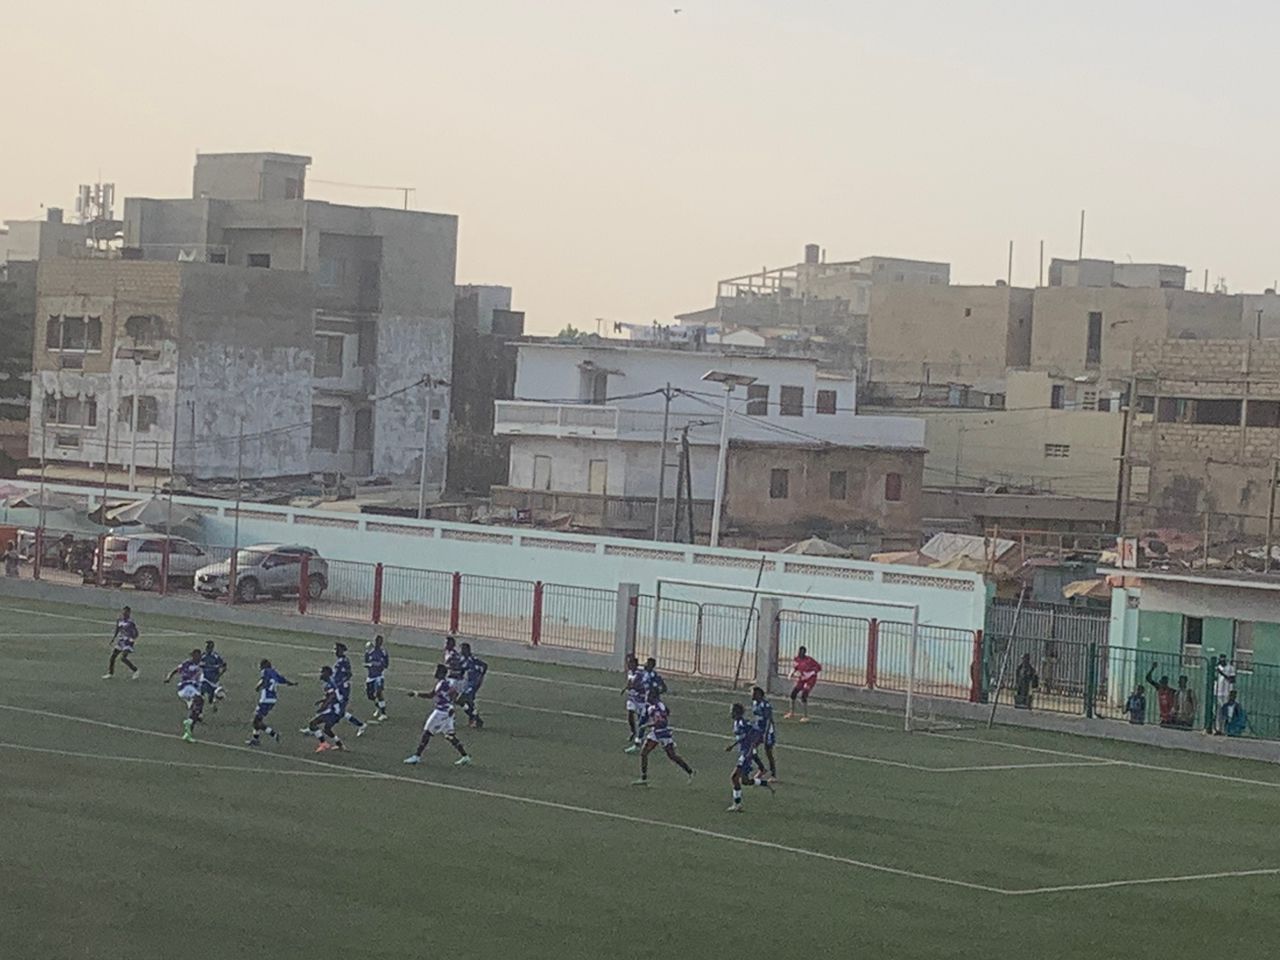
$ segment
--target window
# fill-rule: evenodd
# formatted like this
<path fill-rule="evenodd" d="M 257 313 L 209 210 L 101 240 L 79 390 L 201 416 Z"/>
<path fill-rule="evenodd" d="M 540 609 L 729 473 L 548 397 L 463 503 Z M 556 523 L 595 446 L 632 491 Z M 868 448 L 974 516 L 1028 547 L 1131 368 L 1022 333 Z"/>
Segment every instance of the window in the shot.
<path fill-rule="evenodd" d="M 772 469 L 770 475 L 770 487 L 769 494 L 771 499 L 788 499 L 789 495 L 789 470 L 785 469 Z"/>
<path fill-rule="evenodd" d="M 1047 459 L 1065 459 L 1070 457 L 1070 445 L 1057 443 L 1046 443 L 1044 446 L 1044 457 Z"/>
<path fill-rule="evenodd" d="M 1156 398 L 1151 395 L 1139 395 L 1137 403 L 1136 413 L 1141 414 L 1150 415 L 1155 413 L 1156 407 Z"/>
<path fill-rule="evenodd" d="M 344 337 L 340 335 L 318 334 L 314 338 L 315 357 L 314 364 L 314 376 L 318 378 L 342 377 L 343 361 Z"/>
<path fill-rule="evenodd" d="M 439 407 L 433 407 L 431 411 L 431 419 L 434 421 L 439 421 L 441 418 L 442 412 Z"/>
<path fill-rule="evenodd" d="M 1198 617 L 1184 617 L 1183 625 L 1182 650 L 1184 657 L 1201 657 L 1203 640 L 1203 619 Z"/>
<path fill-rule="evenodd" d="M 552 486 L 552 457 L 543 455 L 535 455 L 533 459 L 533 490 L 550 490 Z"/>
<path fill-rule="evenodd" d="M 1113 404 L 1112 394 L 1108 393 L 1104 393 L 1098 397 L 1096 409 L 1100 412 L 1110 412 Z"/>
<path fill-rule="evenodd" d="M 885 500 L 891 502 L 900 502 L 902 499 L 902 476 L 898 473 L 887 473 L 885 476 L 884 495 Z"/>
<path fill-rule="evenodd" d="M 285 192 L 285 199 L 290 200 L 302 198 L 301 181 L 297 178 L 285 178 L 284 182 Z"/>
<path fill-rule="evenodd" d="M 1087 322 L 1087 338 L 1085 362 L 1087 366 L 1095 367 L 1100 365 L 1102 345 L 1102 328 L 1103 314 L 1099 312 L 1089 312 Z"/>
<path fill-rule="evenodd" d="M 125 325 L 125 334 L 136 344 L 152 344 L 164 337 L 164 324 L 161 318 L 149 315 L 134 315 L 127 319 Z"/>
<path fill-rule="evenodd" d="M 86 352 L 91 351 L 96 352 L 101 350 L 102 326 L 100 317 L 62 316 L 53 315 L 48 318 L 46 333 L 46 349 L 51 350 L 58 350 Z"/>
<path fill-rule="evenodd" d="M 362 321 L 358 329 L 357 352 L 357 362 L 361 367 L 376 364 L 377 329 L 375 321 Z"/>
<path fill-rule="evenodd" d="M 158 399 L 153 396 L 138 396 L 138 425 L 137 432 L 149 432 L 158 422 Z M 120 396 L 117 413 L 118 421 L 123 425 L 132 426 L 133 416 L 133 395 Z"/>
<path fill-rule="evenodd" d="M 1213 399 L 1166 397 L 1160 397 L 1157 406 L 1157 421 L 1163 423 L 1183 423 L 1209 425 L 1238 426 L 1241 421 L 1241 399 Z"/>
<path fill-rule="evenodd" d="M 606 402 L 608 395 L 608 371 L 598 369 L 592 364 L 588 363 L 580 366 L 580 380 L 579 399 L 588 404 L 601 405 Z"/>
<path fill-rule="evenodd" d="M 608 461 L 603 459 L 594 459 L 589 461 L 588 468 L 588 493 L 603 495 L 607 493 L 607 483 Z"/>
<path fill-rule="evenodd" d="M 972 308 L 968 307 L 964 307 L 964 318 L 968 318 L 972 316 Z"/>
<path fill-rule="evenodd" d="M 313 414 L 311 438 L 311 449 L 328 452 L 337 452 L 339 448 L 340 416 L 341 412 L 339 407 L 333 406 L 314 405 L 312 409 Z"/>
<path fill-rule="evenodd" d="M 780 414 L 784 416 L 803 417 L 804 395 L 804 388 L 797 386 L 781 386 L 780 391 Z"/>
<path fill-rule="evenodd" d="M 246 266 L 253 268 L 271 268 L 271 255 L 263 253 L 249 253 L 246 259 Z"/>
<path fill-rule="evenodd" d="M 1280 401 L 1256 400 L 1249 400 L 1247 406 L 1247 426 L 1254 427 L 1280 427 Z"/>
<path fill-rule="evenodd" d="M 835 390 L 821 389 L 816 392 L 816 413 L 822 415 L 835 415 L 837 408 L 837 395 Z"/>
<path fill-rule="evenodd" d="M 58 396 L 52 393 L 46 393 L 43 408 L 43 416 L 46 423 L 65 426 L 97 426 L 97 398 L 82 399 L 74 396 Z"/>
<path fill-rule="evenodd" d="M 752 384 L 747 387 L 747 397 L 746 414 L 750 416 L 763 417 L 768 416 L 768 406 L 770 387 L 766 384 Z"/>
<path fill-rule="evenodd" d="M 1238 671 L 1251 670 L 1253 665 L 1254 649 L 1254 622 L 1236 620 L 1234 624 L 1234 638 L 1232 659 Z"/>
<path fill-rule="evenodd" d="M 1063 409 L 1065 404 L 1065 386 L 1060 384 L 1051 386 L 1050 409 Z"/>
<path fill-rule="evenodd" d="M 373 416 L 374 412 L 372 408 L 365 407 L 357 410 L 355 415 L 353 447 L 356 451 L 363 452 L 373 451 Z"/>
<path fill-rule="evenodd" d="M 318 274 L 318 284 L 323 287 L 338 287 L 343 285 L 345 278 L 346 261 L 340 258 L 330 257 L 321 258 Z"/>
<path fill-rule="evenodd" d="M 1098 392 L 1095 390 L 1084 390 L 1083 395 L 1082 406 L 1084 410 L 1096 410 L 1098 406 Z"/>
<path fill-rule="evenodd" d="M 207 255 L 207 259 L 208 263 L 213 264 L 225 265 L 227 262 L 227 254 L 225 250 L 210 250 Z"/>
<path fill-rule="evenodd" d="M 829 477 L 829 498 L 833 500 L 845 500 L 847 497 L 847 471 L 831 471 Z"/>

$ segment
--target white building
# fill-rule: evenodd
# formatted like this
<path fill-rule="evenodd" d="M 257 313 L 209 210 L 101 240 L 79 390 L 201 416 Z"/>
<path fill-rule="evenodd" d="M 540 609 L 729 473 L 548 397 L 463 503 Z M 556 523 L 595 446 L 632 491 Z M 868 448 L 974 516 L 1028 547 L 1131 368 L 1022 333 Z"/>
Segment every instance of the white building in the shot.
<path fill-rule="evenodd" d="M 751 491 L 770 494 L 772 516 L 849 514 L 842 523 L 878 509 L 861 501 L 861 487 L 883 487 L 883 476 L 858 482 L 865 461 L 883 457 L 882 472 L 918 476 L 923 457 L 924 423 L 910 418 L 857 415 L 855 380 L 824 375 L 813 358 L 781 357 L 707 347 L 656 346 L 630 341 L 556 342 L 520 342 L 514 400 L 496 403 L 495 432 L 510 439 L 509 489 L 615 498 L 648 498 L 658 497 L 663 418 L 670 386 L 665 496 L 674 497 L 679 441 L 687 429 L 694 501 L 713 500 L 725 388 L 703 379 L 709 371 L 719 371 L 755 378 L 755 382 L 730 394 L 728 513 L 735 498 L 740 509 Z M 810 502 L 819 469 L 823 503 Z M 852 463 L 827 464 L 836 453 Z"/>

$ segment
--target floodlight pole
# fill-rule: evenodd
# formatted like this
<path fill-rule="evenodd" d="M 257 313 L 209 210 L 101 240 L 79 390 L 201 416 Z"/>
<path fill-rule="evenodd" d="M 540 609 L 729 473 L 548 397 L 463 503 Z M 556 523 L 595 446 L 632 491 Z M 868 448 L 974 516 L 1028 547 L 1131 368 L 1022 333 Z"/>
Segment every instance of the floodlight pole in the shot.
<path fill-rule="evenodd" d="M 733 388 L 732 383 L 726 383 L 718 452 L 716 480 L 715 484 L 712 521 L 710 535 L 710 546 L 715 547 L 719 546 L 720 530 L 724 496 L 724 489 L 727 460 L 728 434 L 730 411 L 730 400 Z"/>

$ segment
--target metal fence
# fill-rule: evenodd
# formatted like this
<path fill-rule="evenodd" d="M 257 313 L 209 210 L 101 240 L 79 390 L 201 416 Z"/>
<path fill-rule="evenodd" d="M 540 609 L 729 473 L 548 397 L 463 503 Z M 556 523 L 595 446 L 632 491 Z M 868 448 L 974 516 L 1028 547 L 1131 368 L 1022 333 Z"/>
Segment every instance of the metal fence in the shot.
<path fill-rule="evenodd" d="M 790 676 L 792 659 L 800 647 L 806 648 L 807 652 L 823 665 L 822 681 L 849 687 L 874 687 L 876 655 L 874 621 L 864 618 L 781 609 L 778 614 L 774 627 L 778 651 L 777 675 L 785 678 Z"/>
<path fill-rule="evenodd" d="M 664 598 L 659 603 L 653 595 L 641 595 L 638 600 L 636 634 L 637 655 L 641 657 L 654 656 L 662 671 L 723 680 L 754 677 L 758 611 L 752 607 Z"/>
<path fill-rule="evenodd" d="M 614 650 L 617 606 L 617 593 L 603 589 L 552 584 L 539 584 L 540 598 L 537 621 L 540 625 L 539 644 L 608 653 Z"/>
<path fill-rule="evenodd" d="M 532 642 L 535 587 L 533 582 L 506 578 L 469 575 L 456 579 L 457 585 L 453 631 L 468 636 L 490 639 Z"/>

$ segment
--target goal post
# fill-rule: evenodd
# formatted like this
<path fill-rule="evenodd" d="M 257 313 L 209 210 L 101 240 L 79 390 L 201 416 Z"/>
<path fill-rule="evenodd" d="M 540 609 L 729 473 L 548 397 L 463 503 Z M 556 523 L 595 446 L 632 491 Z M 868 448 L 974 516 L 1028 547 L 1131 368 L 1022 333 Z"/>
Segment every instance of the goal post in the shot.
<path fill-rule="evenodd" d="M 920 611 L 919 604 L 880 599 L 767 588 L 672 577 L 658 577 L 656 581 L 654 601 L 654 624 L 658 622 L 664 586 L 711 590 L 752 595 L 753 599 L 760 597 L 794 599 L 905 611 L 909 614 L 908 663 L 905 698 L 904 731 L 914 731 L 914 714 L 917 698 L 917 674 L 919 667 Z"/>

